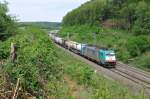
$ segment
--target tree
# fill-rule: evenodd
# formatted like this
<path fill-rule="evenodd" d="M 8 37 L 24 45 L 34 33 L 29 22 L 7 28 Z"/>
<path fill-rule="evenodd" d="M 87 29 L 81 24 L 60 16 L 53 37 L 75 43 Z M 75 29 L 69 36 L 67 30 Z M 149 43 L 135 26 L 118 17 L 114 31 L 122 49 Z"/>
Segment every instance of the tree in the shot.
<path fill-rule="evenodd" d="M 16 28 L 15 27 L 15 23 L 11 16 L 7 14 L 8 10 L 6 1 L 5 3 L 1 3 L 0 1 L 0 40 L 4 40 L 9 37 L 15 32 Z"/>
<path fill-rule="evenodd" d="M 136 8 L 136 12 L 135 12 L 137 17 L 137 21 L 136 19 L 133 29 L 133 30 L 136 35 L 143 34 L 150 34 L 150 8 L 149 4 L 146 4 L 148 3 L 141 1 L 143 2 L 139 2 Z"/>

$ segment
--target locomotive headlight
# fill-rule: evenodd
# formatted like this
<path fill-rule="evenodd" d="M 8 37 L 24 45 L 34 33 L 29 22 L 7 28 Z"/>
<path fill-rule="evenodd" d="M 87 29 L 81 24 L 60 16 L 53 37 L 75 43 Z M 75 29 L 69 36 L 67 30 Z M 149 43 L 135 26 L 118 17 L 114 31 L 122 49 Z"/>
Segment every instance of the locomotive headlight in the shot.
<path fill-rule="evenodd" d="M 107 54 L 106 57 L 106 61 L 111 62 L 117 61 L 116 60 L 116 58 L 114 53 L 109 53 L 111 54 Z"/>

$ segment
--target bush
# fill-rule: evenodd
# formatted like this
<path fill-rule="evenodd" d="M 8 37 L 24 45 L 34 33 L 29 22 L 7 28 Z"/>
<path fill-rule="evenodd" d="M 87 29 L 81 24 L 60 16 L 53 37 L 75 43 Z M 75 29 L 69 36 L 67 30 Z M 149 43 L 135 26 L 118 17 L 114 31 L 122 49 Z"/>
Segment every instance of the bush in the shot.
<path fill-rule="evenodd" d="M 150 53 L 145 54 L 147 55 L 143 55 L 139 57 L 137 57 L 133 63 L 137 65 L 136 66 L 143 69 L 147 71 L 150 71 Z"/>
<path fill-rule="evenodd" d="M 17 30 L 16 25 L 16 23 L 15 23 L 13 18 L 11 16 L 7 14 L 8 12 L 7 3 L 5 2 L 6 3 L 1 3 L 0 1 L 0 41 L 3 40 L 4 40 L 13 35 L 16 33 L 16 28 Z"/>
<path fill-rule="evenodd" d="M 137 16 L 137 20 L 136 20 L 134 25 L 133 28 L 133 32 L 137 35 L 141 35 L 142 34 L 146 35 L 150 34 L 150 9 L 149 4 L 146 3 L 146 2 L 140 1 L 142 2 L 139 2 L 136 8 L 136 13 L 135 11 L 136 14 L 135 15 Z"/>
<path fill-rule="evenodd" d="M 93 69 L 92 71 L 89 67 L 81 67 L 80 64 L 73 64 L 72 66 L 68 66 L 65 68 L 65 72 L 72 76 L 73 78 L 77 79 L 78 83 L 81 84 L 88 84 L 89 82 L 92 78 L 91 78 L 93 73 Z"/>
<path fill-rule="evenodd" d="M 10 43 L 8 42 L 0 42 L 0 59 L 7 59 L 9 56 L 10 50 L 9 52 Z"/>
<path fill-rule="evenodd" d="M 14 64 L 10 63 L 7 63 L 5 67 L 4 65 L 4 69 L 9 76 L 10 76 L 12 83 L 16 84 L 17 78 L 20 78 L 21 80 L 21 86 L 23 91 L 26 91 L 37 97 L 43 96 L 47 89 L 47 88 L 44 87 L 49 83 L 54 83 L 54 81 L 58 81 L 61 80 L 62 74 L 62 69 L 57 59 L 58 56 L 55 50 L 55 48 L 53 44 L 50 40 L 46 33 L 36 28 L 32 27 L 28 27 L 26 30 L 22 31 L 20 31 L 21 33 L 4 42 L 12 42 L 16 43 L 17 47 L 17 59 Z M 49 91 L 52 90 L 54 89 L 50 89 Z"/>
<path fill-rule="evenodd" d="M 148 44 L 149 42 L 147 37 L 143 36 L 137 36 L 139 37 L 134 37 L 130 38 L 127 42 L 127 45 L 126 45 L 129 52 L 132 57 L 135 57 L 141 55 L 143 53 L 144 53 L 149 50 L 150 45 Z"/>

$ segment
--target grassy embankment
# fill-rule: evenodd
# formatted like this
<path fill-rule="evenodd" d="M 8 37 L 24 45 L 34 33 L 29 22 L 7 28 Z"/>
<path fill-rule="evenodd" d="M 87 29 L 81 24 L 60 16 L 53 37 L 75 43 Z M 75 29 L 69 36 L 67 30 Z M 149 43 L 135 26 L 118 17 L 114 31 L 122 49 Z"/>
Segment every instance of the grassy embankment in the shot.
<path fill-rule="evenodd" d="M 93 26 L 86 25 L 83 25 L 79 26 L 75 26 L 67 27 L 63 27 L 60 32 L 60 36 L 66 38 L 68 33 L 69 33 L 70 37 L 70 39 L 81 43 L 94 44 L 95 44 L 94 36 L 94 32 L 98 32 L 96 35 L 96 45 L 106 47 L 115 50 L 117 54 L 117 59 L 126 63 L 132 64 L 137 67 L 143 69 L 147 71 L 150 71 L 150 36 L 143 35 L 135 36 L 134 34 L 123 31 L 117 30 L 100 28 Z"/>
<path fill-rule="evenodd" d="M 5 60 L 5 64 L 1 66 L 0 71 L 0 90 L 1 88 L 0 94 L 0 98 L 12 98 L 18 80 L 19 82 L 19 90 L 17 91 L 18 99 L 26 99 L 30 97 L 35 97 L 38 99 L 50 99 L 48 98 L 55 99 L 60 99 L 60 97 L 64 99 L 71 97 L 71 96 L 68 92 L 68 87 L 63 81 L 63 72 L 62 67 L 58 60 L 58 55 L 56 51 L 55 52 L 56 47 L 54 45 L 50 40 L 47 34 L 43 31 L 34 27 L 26 27 L 28 28 L 18 30 L 18 34 L 17 34 L 2 42 L 0 42 L 0 60 Z M 15 43 L 17 47 L 17 58 L 14 63 L 11 63 L 9 59 L 10 47 L 11 42 Z"/>

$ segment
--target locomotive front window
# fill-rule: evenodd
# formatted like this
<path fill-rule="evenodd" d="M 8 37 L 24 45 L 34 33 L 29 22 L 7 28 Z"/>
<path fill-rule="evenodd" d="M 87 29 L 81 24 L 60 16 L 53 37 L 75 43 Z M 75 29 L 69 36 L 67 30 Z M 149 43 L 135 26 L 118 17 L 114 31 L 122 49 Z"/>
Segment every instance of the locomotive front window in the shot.
<path fill-rule="evenodd" d="M 109 54 L 106 55 L 108 56 L 115 56 L 115 54 L 113 53 Z"/>

